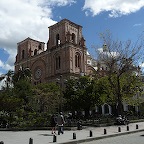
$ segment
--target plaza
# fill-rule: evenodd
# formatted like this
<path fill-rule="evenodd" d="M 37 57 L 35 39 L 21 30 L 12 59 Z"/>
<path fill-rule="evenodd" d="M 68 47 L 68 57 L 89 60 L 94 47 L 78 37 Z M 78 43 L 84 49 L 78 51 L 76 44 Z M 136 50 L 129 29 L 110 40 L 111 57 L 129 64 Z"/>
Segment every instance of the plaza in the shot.
<path fill-rule="evenodd" d="M 75 144 L 78 143 L 82 143 L 100 139 L 111 137 L 116 137 L 114 136 L 129 134 L 144 131 L 144 122 L 140 122 L 136 123 L 130 123 L 128 126 L 129 126 L 129 130 L 127 130 L 127 129 L 127 125 L 118 126 L 114 125 L 115 126 L 99 127 L 85 127 L 81 130 L 73 129 L 75 130 L 65 130 L 63 135 L 56 135 L 56 141 L 54 141 L 54 135 L 51 134 L 51 130 L 40 130 L 22 131 L 0 131 L 0 141 L 3 141 L 4 143 L 5 144 L 29 144 L 30 137 L 32 139 L 33 143 L 34 144 L 38 144 L 57 143 L 62 144 L 71 143 Z M 73 135 L 74 133 L 76 137 L 74 139 Z M 104 134 L 104 130 L 106 130 L 106 134 Z M 90 135 L 90 132 L 92 132 L 92 135 Z M 121 129 L 121 131 L 118 130 Z"/>

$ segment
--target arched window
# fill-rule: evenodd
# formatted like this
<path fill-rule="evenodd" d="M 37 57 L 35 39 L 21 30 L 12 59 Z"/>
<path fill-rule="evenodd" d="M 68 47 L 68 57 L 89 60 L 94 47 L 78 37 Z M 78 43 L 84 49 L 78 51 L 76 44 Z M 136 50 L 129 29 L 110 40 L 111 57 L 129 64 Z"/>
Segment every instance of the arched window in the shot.
<path fill-rule="evenodd" d="M 104 106 L 105 115 L 106 114 L 110 113 L 109 112 L 109 107 L 106 103 Z"/>
<path fill-rule="evenodd" d="M 37 49 L 34 50 L 34 55 L 37 55 Z"/>
<path fill-rule="evenodd" d="M 72 33 L 72 42 L 75 43 L 75 35 L 76 34 Z"/>
<path fill-rule="evenodd" d="M 56 59 L 56 70 L 60 69 L 61 67 L 61 60 L 60 56 L 57 56 Z"/>
<path fill-rule="evenodd" d="M 42 49 L 42 44 L 39 44 L 38 48 L 40 49 L 38 50 Z"/>
<path fill-rule="evenodd" d="M 22 50 L 22 59 L 26 58 L 25 57 L 25 50 Z"/>
<path fill-rule="evenodd" d="M 57 34 L 56 37 L 56 46 L 59 46 L 60 42 L 59 34 Z"/>
<path fill-rule="evenodd" d="M 80 67 L 80 55 L 81 54 L 77 53 L 75 55 L 75 67 Z"/>

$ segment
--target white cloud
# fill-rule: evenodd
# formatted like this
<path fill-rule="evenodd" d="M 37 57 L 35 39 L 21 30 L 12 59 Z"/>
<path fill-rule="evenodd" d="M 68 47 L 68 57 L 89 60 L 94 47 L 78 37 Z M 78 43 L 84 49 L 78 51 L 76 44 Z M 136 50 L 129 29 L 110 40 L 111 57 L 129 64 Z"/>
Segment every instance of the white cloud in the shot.
<path fill-rule="evenodd" d="M 2 61 L 0 59 L 0 67 L 3 67 L 4 65 Z"/>
<path fill-rule="evenodd" d="M 53 15 L 52 14 L 52 8 L 55 6 L 61 6 L 70 5 L 74 3 L 76 1 L 72 0 L 9 0 L 11 1 L 4 0 L 0 0 L 0 48 L 3 48 L 10 55 L 6 63 L 5 64 L 0 61 L 0 65 L 4 65 L 3 68 L 6 69 L 12 68 L 14 64 L 17 50 L 17 43 L 23 40 L 28 37 L 45 42 L 46 43 L 48 39 L 48 27 L 53 24 L 57 22 L 53 20 L 52 19 Z"/>
<path fill-rule="evenodd" d="M 141 66 L 139 67 L 144 68 L 144 62 L 139 65 Z"/>
<path fill-rule="evenodd" d="M 139 10 L 143 7 L 144 7 L 144 0 L 94 0 L 96 1 L 92 0 L 85 0 L 85 4 L 84 5 L 83 10 L 88 11 L 90 11 L 91 12 L 93 16 L 97 15 L 105 11 L 109 12 L 109 17 L 118 17 L 122 15 L 127 15 L 131 13 L 133 13 Z M 88 14 L 88 12 L 85 13 Z"/>
<path fill-rule="evenodd" d="M 135 24 L 132 26 L 137 27 L 142 26 L 142 24 Z"/>
<path fill-rule="evenodd" d="M 0 68 L 6 70 L 6 71 L 10 70 L 14 70 L 14 67 L 11 65 L 7 63 L 11 63 L 13 59 L 14 58 L 11 58 L 7 61 L 11 61 L 6 63 L 5 63 L 0 60 Z M 0 76 L 2 74 L 0 71 Z"/>

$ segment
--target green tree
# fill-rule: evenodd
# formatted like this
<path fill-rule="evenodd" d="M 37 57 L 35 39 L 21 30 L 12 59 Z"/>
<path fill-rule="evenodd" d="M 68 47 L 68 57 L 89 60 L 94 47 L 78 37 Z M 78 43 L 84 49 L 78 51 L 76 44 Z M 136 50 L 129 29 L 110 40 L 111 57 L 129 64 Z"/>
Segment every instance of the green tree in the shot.
<path fill-rule="evenodd" d="M 99 84 L 98 81 L 94 80 L 87 76 L 83 76 L 78 79 L 72 80 L 72 79 L 67 82 L 66 87 L 64 94 L 64 98 L 66 98 L 67 104 L 67 108 L 72 111 L 76 111 L 74 110 L 80 111 L 84 110 L 85 112 L 86 118 L 89 114 L 89 110 L 95 106 L 96 104 L 98 105 L 102 104 L 102 102 L 101 95 L 105 93 L 104 92 L 103 89 L 101 89 Z"/>
<path fill-rule="evenodd" d="M 31 76 L 32 78 L 31 72 L 29 68 L 20 68 L 18 72 L 14 74 L 13 78 L 13 82 L 15 85 L 18 81 L 22 80 L 26 80 L 30 82 L 31 80 Z"/>
<path fill-rule="evenodd" d="M 112 35 L 108 32 L 104 33 L 103 33 L 100 35 L 104 44 L 102 51 L 99 51 L 98 49 L 99 61 L 99 66 L 104 65 L 105 69 L 103 77 L 105 74 L 109 83 L 109 87 L 111 90 L 111 91 L 115 97 L 115 99 L 117 107 L 117 114 L 122 114 L 123 112 L 123 106 L 122 101 L 123 103 L 123 99 L 127 94 L 127 96 L 131 95 L 132 91 L 136 90 L 137 84 L 138 83 L 133 83 L 133 81 L 135 78 L 137 82 L 138 80 L 139 82 L 138 75 L 140 75 L 140 68 L 138 65 L 140 61 L 141 63 L 142 54 L 143 42 L 141 38 L 138 39 L 134 45 L 130 40 L 124 42 L 117 40 L 112 39 Z M 98 69 L 98 73 L 102 73 L 103 70 L 99 67 Z"/>
<path fill-rule="evenodd" d="M 54 83 L 48 83 L 50 84 L 44 83 L 43 84 L 39 84 L 35 86 L 34 85 L 33 91 L 33 95 L 34 95 L 32 99 L 31 104 L 32 104 L 34 109 L 35 109 L 35 111 L 51 113 L 56 112 L 58 110 L 61 100 L 62 102 L 63 97 L 61 97 L 60 92 L 60 87 Z"/>

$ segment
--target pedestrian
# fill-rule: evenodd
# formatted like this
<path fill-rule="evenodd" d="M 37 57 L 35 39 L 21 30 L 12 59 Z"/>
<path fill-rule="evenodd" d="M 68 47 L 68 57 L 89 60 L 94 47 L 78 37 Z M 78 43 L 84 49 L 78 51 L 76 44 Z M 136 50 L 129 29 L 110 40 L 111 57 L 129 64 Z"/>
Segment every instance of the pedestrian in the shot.
<path fill-rule="evenodd" d="M 50 122 L 52 129 L 52 134 L 56 134 L 56 126 L 57 124 L 55 115 L 54 113 L 51 117 L 51 121 Z"/>
<path fill-rule="evenodd" d="M 58 131 L 58 135 L 60 135 L 61 132 L 63 135 L 64 131 L 63 128 L 65 121 L 64 122 L 64 117 L 62 112 L 60 112 L 57 118 Z"/>

